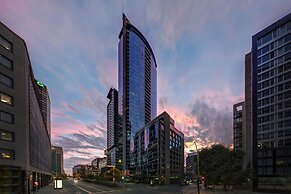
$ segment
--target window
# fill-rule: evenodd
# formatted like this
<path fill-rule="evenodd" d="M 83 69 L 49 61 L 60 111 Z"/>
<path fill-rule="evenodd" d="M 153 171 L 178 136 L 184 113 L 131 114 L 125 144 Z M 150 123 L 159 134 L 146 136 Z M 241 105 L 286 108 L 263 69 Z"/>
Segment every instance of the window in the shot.
<path fill-rule="evenodd" d="M 268 54 L 266 55 L 264 55 L 261 60 L 262 62 L 263 63 L 269 60 L 270 59 L 270 55 Z"/>
<path fill-rule="evenodd" d="M 283 117 L 283 112 L 279 112 L 278 115 L 278 119 L 282 119 Z"/>
<path fill-rule="evenodd" d="M 283 136 L 283 131 L 282 130 L 277 132 L 279 134 L 276 136 L 281 137 Z"/>
<path fill-rule="evenodd" d="M 13 105 L 13 97 L 12 97 L 1 92 L 0 91 L 0 96 L 1 102 L 9 105 Z"/>
<path fill-rule="evenodd" d="M 283 71 L 283 66 L 279 66 L 281 67 L 278 67 L 278 73 L 284 72 Z"/>
<path fill-rule="evenodd" d="M 262 43 L 261 42 L 262 39 L 258 39 L 257 41 L 257 45 L 258 47 L 261 46 Z"/>
<path fill-rule="evenodd" d="M 5 75 L 0 73 L 0 83 L 1 83 L 8 86 L 12 88 L 13 86 L 13 79 Z"/>
<path fill-rule="evenodd" d="M 262 44 L 263 44 L 271 40 L 272 38 L 272 32 L 262 37 Z"/>
<path fill-rule="evenodd" d="M 290 33 L 284 37 L 285 43 L 286 43 L 291 40 L 291 33 Z"/>
<path fill-rule="evenodd" d="M 6 39 L 4 37 L 0 36 L 0 45 L 4 47 L 6 49 L 10 51 L 12 51 L 12 46 L 11 42 L 10 42 Z"/>
<path fill-rule="evenodd" d="M 278 85 L 278 91 L 282 91 L 283 89 L 283 84 L 279 84 L 281 85 Z"/>
<path fill-rule="evenodd" d="M 288 72 L 284 74 L 284 80 L 288 80 L 291 79 L 291 72 Z M 291 67 L 291 66 L 290 65 L 290 67 Z"/>
<path fill-rule="evenodd" d="M 284 40 L 285 39 L 281 38 L 278 40 L 278 46 L 281 46 L 283 44 Z"/>
<path fill-rule="evenodd" d="M 12 150 L 8 150 L 0 148 L 0 155 L 1 153 L 0 158 L 3 159 L 14 159 L 14 151 Z"/>
<path fill-rule="evenodd" d="M 287 55 L 286 53 L 284 60 L 285 59 L 286 62 L 288 60 L 291 59 L 291 55 L 290 51 Z"/>
<path fill-rule="evenodd" d="M 286 71 L 291 69 L 291 63 L 290 62 L 284 65 L 284 70 Z"/>
<path fill-rule="evenodd" d="M 12 115 L 12 114 L 1 111 L 0 112 L 0 121 L 7 122 L 8 123 L 12 123 L 10 124 L 14 123 L 14 115 Z"/>
<path fill-rule="evenodd" d="M 13 64 L 11 60 L 7 58 L 0 54 L 0 64 L 9 69 L 13 69 Z"/>
<path fill-rule="evenodd" d="M 291 43 L 288 44 L 284 46 L 284 51 L 287 52 L 291 50 Z"/>
<path fill-rule="evenodd" d="M 287 31 L 291 30 L 291 22 L 288 22 L 286 25 Z"/>
<path fill-rule="evenodd" d="M 279 140 L 278 143 L 278 147 L 282 147 L 283 145 L 283 140 Z"/>
<path fill-rule="evenodd" d="M 2 130 L 0 130 L 0 138 L 1 140 L 10 141 L 14 141 L 14 133 Z"/>

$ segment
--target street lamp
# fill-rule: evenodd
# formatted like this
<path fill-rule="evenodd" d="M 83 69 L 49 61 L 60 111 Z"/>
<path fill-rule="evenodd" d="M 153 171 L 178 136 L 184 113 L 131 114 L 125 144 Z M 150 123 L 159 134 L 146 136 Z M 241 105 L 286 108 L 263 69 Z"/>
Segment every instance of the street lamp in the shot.
<path fill-rule="evenodd" d="M 197 155 L 197 176 L 198 174 L 197 186 L 198 194 L 200 194 L 200 185 L 199 187 L 200 178 L 199 163 L 199 150 L 197 149 L 197 145 L 195 141 L 193 141 L 194 144 L 196 149 Z"/>

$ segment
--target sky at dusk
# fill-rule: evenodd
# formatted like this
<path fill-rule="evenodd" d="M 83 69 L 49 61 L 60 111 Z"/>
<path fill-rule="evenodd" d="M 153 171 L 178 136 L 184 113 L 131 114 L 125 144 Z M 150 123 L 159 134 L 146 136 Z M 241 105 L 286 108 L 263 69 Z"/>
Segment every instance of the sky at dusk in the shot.
<path fill-rule="evenodd" d="M 128 18 L 145 36 L 153 49 L 157 61 L 158 85 L 158 113 L 166 111 L 175 119 L 177 128 L 185 133 L 186 153 L 195 147 L 190 143 L 194 140 L 202 147 L 216 143 L 222 143 L 229 146 L 232 142 L 232 105 L 244 99 L 244 55 L 251 50 L 251 36 L 291 12 L 291 0 L 243 0 L 182 0 L 124 0 L 124 7 L 121 0 L 0 0 L 0 21 L 25 40 L 27 45 L 31 61 L 36 79 L 40 80 L 48 87 L 51 100 L 52 116 L 52 144 L 64 147 L 65 169 L 67 173 L 71 173 L 71 168 L 76 164 L 86 164 L 98 156 L 102 157 L 106 146 L 106 106 L 108 102 L 106 96 L 111 86 L 117 88 L 117 52 L 118 36 L 122 23 L 122 10 Z"/>

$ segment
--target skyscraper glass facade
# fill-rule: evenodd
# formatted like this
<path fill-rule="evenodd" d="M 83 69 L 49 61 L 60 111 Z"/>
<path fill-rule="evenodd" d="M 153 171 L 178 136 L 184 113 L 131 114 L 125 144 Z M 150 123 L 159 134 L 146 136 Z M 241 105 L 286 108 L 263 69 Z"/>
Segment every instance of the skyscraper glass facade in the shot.
<path fill-rule="evenodd" d="M 123 150 L 124 168 L 128 169 L 130 161 L 130 152 L 132 152 L 134 148 L 134 136 L 136 132 L 147 124 L 150 120 L 156 116 L 157 112 L 157 67 L 154 55 L 149 44 L 142 34 L 129 22 L 125 16 L 123 16 L 123 27 L 119 36 L 120 40 L 118 47 L 118 76 L 119 106 L 118 111 L 121 116 L 122 114 L 123 122 L 124 145 Z"/>

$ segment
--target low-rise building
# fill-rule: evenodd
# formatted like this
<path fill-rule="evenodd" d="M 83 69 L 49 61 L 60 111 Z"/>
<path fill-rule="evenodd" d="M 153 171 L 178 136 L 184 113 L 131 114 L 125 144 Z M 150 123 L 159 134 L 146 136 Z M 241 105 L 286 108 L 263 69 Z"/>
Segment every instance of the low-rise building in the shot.
<path fill-rule="evenodd" d="M 197 153 L 195 152 L 192 153 L 188 153 L 188 156 L 186 158 L 186 169 L 185 178 L 186 178 L 190 180 L 193 180 L 198 177 L 196 177 L 197 163 Z"/>
<path fill-rule="evenodd" d="M 55 175 L 64 175 L 65 173 L 64 174 L 63 161 L 64 163 L 63 158 L 63 151 L 62 147 L 54 146 L 53 145 L 51 149 L 52 153 L 52 173 Z"/>
<path fill-rule="evenodd" d="M 163 112 L 135 134 L 134 138 L 134 142 L 133 159 L 131 165 L 135 167 L 135 171 L 130 172 L 135 178 L 142 182 L 147 182 L 154 181 L 167 184 L 180 182 L 181 179 L 184 178 L 184 134 L 175 127 L 174 121 L 167 112 Z"/>

